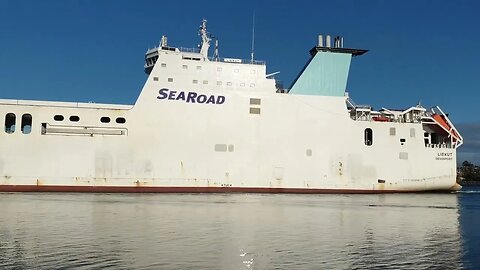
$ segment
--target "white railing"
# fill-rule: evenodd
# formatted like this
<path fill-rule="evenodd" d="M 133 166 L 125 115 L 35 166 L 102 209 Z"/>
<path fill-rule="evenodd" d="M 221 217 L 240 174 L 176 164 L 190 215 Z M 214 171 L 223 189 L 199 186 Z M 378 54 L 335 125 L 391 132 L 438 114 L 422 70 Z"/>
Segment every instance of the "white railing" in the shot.
<path fill-rule="evenodd" d="M 237 63 L 248 64 L 261 65 L 265 65 L 266 63 L 266 61 L 258 60 L 245 59 L 227 58 L 220 57 L 216 58 L 212 57 L 208 57 L 210 61 L 214 61 L 228 63 Z"/>

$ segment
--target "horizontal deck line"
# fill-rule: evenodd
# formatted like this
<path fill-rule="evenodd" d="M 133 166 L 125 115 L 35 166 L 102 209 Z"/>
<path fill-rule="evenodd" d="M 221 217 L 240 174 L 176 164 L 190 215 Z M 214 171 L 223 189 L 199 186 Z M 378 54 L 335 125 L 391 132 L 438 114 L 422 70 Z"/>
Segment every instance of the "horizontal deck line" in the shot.
<path fill-rule="evenodd" d="M 0 192 L 73 192 L 96 193 L 251 193 L 300 194 L 367 194 L 390 193 L 399 193 L 420 192 L 423 190 L 375 190 L 353 189 L 329 189 L 297 188 L 286 188 L 240 187 L 164 187 L 130 186 L 75 186 L 41 185 L 0 185 Z M 424 192 L 450 192 L 447 190 L 438 190 L 436 191 L 423 191 Z"/>

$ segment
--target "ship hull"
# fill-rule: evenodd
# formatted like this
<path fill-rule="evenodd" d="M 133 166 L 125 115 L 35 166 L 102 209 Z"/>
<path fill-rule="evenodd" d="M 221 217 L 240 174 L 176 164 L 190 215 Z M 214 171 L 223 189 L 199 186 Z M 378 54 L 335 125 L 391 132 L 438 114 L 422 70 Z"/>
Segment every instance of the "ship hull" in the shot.
<path fill-rule="evenodd" d="M 291 188 L 278 188 L 256 187 L 145 187 L 131 186 L 133 187 L 117 186 L 50 186 L 28 185 L 1 185 L 0 192 L 60 192 L 73 193 L 77 192 L 86 193 L 249 193 L 272 194 L 369 194 L 392 193 L 434 192 L 450 192 L 457 191 L 462 187 L 454 186 L 448 189 L 428 190 L 423 189 L 399 190 L 392 189 L 388 190 L 383 189 L 373 190 L 351 189 L 343 189 Z"/>
<path fill-rule="evenodd" d="M 236 192 L 269 193 L 381 193 L 396 192 L 449 191 L 456 186 L 456 150 L 449 141 L 451 136 L 439 136 L 442 129 L 433 122 L 424 124 L 419 117 L 398 117 L 390 122 L 376 121 L 372 118 L 352 118 L 346 104 L 345 86 L 338 84 L 334 92 L 316 93 L 342 81 L 345 85 L 349 61 L 346 57 L 339 57 L 343 65 L 329 71 L 341 71 L 340 77 L 329 73 L 321 77 L 323 84 L 311 86 L 307 82 L 302 86 L 316 91 L 305 93 L 277 93 L 274 80 L 267 77 L 265 65 L 192 60 L 178 51 L 160 51 L 159 65 L 154 66 L 134 106 L 11 100 L 0 100 L 0 123 L 4 123 L 4 130 L 0 132 L 0 192 L 116 192 L 215 193 Z M 333 52 L 325 60 L 330 65 L 339 55 Z M 314 82 L 323 68 L 311 73 Z"/>
<path fill-rule="evenodd" d="M 23 105 L 18 103 L 0 105 L 0 113 L 16 112 L 19 116 L 25 113 L 34 115 L 31 133 L 0 134 L 0 192 L 124 192 L 205 193 L 245 192 L 260 193 L 386 193 L 397 192 L 450 191 L 456 184 L 456 151 L 452 148 L 426 147 L 423 140 L 422 123 L 389 123 L 351 120 L 346 112 L 344 98 L 296 96 L 292 98 L 287 95 L 254 95 L 262 99 L 262 115 L 249 115 L 250 94 L 226 95 L 225 104 L 205 107 L 176 102 L 164 103 L 154 99 L 152 104 L 144 104 L 149 110 L 114 108 L 74 108 L 48 104 Z M 52 117 L 59 115 L 80 115 L 84 122 L 76 123 L 56 123 Z M 104 115 L 127 118 L 127 123 L 98 125 L 98 121 Z M 375 134 L 373 146 L 365 145 L 364 132 L 366 128 L 374 129 Z M 396 136 L 388 135 L 391 127 L 396 128 Z M 400 143 L 400 138 L 407 138 L 405 142 Z M 283 113 L 291 116 L 279 117 Z"/>

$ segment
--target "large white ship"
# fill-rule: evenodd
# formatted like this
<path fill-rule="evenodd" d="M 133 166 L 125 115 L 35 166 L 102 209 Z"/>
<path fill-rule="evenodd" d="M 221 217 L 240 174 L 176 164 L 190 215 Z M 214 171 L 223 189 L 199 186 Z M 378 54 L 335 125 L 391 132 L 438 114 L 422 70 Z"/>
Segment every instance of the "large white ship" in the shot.
<path fill-rule="evenodd" d="M 310 50 L 311 57 L 289 89 L 279 88 L 273 74 L 267 74 L 265 62 L 219 57 L 217 45 L 212 58 L 208 56 L 211 40 L 204 19 L 200 28 L 201 43 L 198 50 L 168 46 L 166 37 L 162 37 L 160 46 L 147 51 L 145 68 L 148 78 L 134 106 L 21 100 L 0 100 L 0 120 L 4 127 L 0 134 L 0 191 L 129 192 L 247 192 L 282 193 L 356 193 L 446 191 L 459 189 L 456 183 L 456 150 L 464 140 L 444 112 L 438 107 L 428 110 L 418 105 L 402 110 L 374 110 L 369 106 L 356 105 L 345 92 L 351 58 L 365 54 L 367 50 L 344 48 L 341 37 L 319 36 L 317 46 Z"/>

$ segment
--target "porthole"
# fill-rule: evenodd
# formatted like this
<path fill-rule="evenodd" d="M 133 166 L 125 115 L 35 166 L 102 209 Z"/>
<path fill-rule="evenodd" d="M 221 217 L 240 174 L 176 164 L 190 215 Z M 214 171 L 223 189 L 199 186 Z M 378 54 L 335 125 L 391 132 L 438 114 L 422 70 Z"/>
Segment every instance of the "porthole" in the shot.
<path fill-rule="evenodd" d="M 100 121 L 103 123 L 110 123 L 110 118 L 108 117 L 101 117 Z"/>
<path fill-rule="evenodd" d="M 69 119 L 71 122 L 77 122 L 81 119 L 77 116 L 73 115 L 74 116 L 70 116 Z"/>
<path fill-rule="evenodd" d="M 55 115 L 53 119 L 56 121 L 63 121 L 64 120 L 64 116 L 62 115 Z"/>
<path fill-rule="evenodd" d="M 126 123 L 126 119 L 122 117 L 118 117 L 117 119 L 116 117 L 116 123 L 121 124 L 122 124 Z"/>

